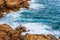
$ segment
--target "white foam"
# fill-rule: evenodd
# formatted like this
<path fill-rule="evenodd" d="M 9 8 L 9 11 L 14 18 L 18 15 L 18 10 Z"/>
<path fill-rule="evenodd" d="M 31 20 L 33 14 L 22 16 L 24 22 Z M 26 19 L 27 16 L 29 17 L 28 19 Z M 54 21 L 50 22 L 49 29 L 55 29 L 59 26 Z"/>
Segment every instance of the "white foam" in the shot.
<path fill-rule="evenodd" d="M 31 0 L 30 2 L 35 2 L 35 0 Z"/>
<path fill-rule="evenodd" d="M 30 8 L 37 9 L 41 8 L 45 8 L 45 5 L 43 4 L 32 4 L 31 3 Z"/>
<path fill-rule="evenodd" d="M 31 30 L 27 33 L 36 34 L 46 34 L 51 33 L 49 31 L 44 28 L 48 28 L 50 27 L 44 24 L 38 23 L 26 23 L 21 25 L 25 26 L 27 29 L 27 30 Z"/>
<path fill-rule="evenodd" d="M 52 31 L 46 30 L 46 27 L 48 29 L 52 26 L 50 26 L 40 23 L 19 23 L 15 22 L 16 19 L 21 16 L 20 13 L 26 10 L 20 9 L 20 11 L 16 12 L 12 12 L 9 14 L 7 14 L 3 19 L 2 17 L 2 21 L 0 18 L 0 24 L 4 24 L 5 23 L 9 25 L 13 28 L 15 29 L 18 25 L 22 24 L 22 26 L 24 26 L 28 29 L 26 30 L 31 30 L 27 33 L 38 34 L 51 34 L 56 35 L 60 35 L 60 31 L 50 30 Z M 36 4 L 32 3 L 34 4 L 30 4 L 30 8 L 34 9 L 45 8 L 45 5 L 43 4 Z M 30 1 L 33 2 L 35 2 L 35 0 Z"/>
<path fill-rule="evenodd" d="M 52 31 L 46 30 L 47 27 L 48 30 L 51 26 L 46 25 L 41 23 L 25 23 L 21 25 L 24 26 L 25 26 L 27 30 L 31 30 L 29 32 L 25 32 L 25 34 L 23 31 L 22 35 L 25 35 L 26 33 L 35 34 L 51 34 L 56 36 L 60 36 L 60 31 L 56 30 L 58 31 L 54 30 L 50 30 Z"/>
<path fill-rule="evenodd" d="M 31 0 L 29 8 L 32 9 L 39 9 L 47 7 L 46 6 L 45 4 L 40 4 L 35 2 L 38 0 Z"/>

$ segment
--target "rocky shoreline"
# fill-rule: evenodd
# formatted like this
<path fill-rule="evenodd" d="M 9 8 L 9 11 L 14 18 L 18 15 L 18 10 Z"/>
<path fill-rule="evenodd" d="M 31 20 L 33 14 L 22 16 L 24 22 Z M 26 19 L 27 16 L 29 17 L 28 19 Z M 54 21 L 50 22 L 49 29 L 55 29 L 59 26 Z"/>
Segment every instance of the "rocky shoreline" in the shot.
<path fill-rule="evenodd" d="M 7 15 L 10 11 L 17 11 L 21 8 L 24 8 L 29 9 L 29 5 L 30 4 L 27 2 L 31 0 L 0 0 L 0 18 L 4 16 L 2 15 L 6 15 L 4 13 L 5 11 Z"/>
<path fill-rule="evenodd" d="M 26 28 L 23 26 L 16 27 L 16 29 L 15 30 L 8 25 L 6 24 L 0 24 L 0 40 L 60 40 L 60 37 L 56 38 L 54 35 L 48 34 L 50 35 L 40 34 L 30 34 L 26 33 L 25 35 L 21 35 L 23 31 L 24 32 L 27 32 Z M 28 31 L 29 31 L 29 30 L 28 29 Z"/>

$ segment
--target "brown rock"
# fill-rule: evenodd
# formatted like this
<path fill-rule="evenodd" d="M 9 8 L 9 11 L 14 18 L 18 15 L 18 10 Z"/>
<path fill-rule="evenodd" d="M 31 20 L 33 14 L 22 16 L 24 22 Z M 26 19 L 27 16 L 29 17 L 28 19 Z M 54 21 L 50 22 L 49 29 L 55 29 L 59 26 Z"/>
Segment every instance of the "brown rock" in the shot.
<path fill-rule="evenodd" d="M 4 14 L 4 12 L 9 13 L 11 11 L 17 11 L 21 8 L 24 8 L 28 9 L 29 7 L 28 8 L 29 4 L 28 1 L 31 1 L 29 0 L 0 0 L 0 15 L 3 16 Z"/>
<path fill-rule="evenodd" d="M 8 25 L 4 24 L 0 24 L 0 40 L 19 40 L 19 36 L 17 31 L 13 29 Z"/>
<path fill-rule="evenodd" d="M 26 34 L 24 40 L 48 40 L 46 36 L 44 35 L 40 35 L 30 34 Z"/>
<path fill-rule="evenodd" d="M 26 28 L 25 27 L 20 25 L 20 26 L 15 29 L 17 30 L 19 34 L 19 38 L 20 40 L 24 40 L 24 35 L 21 35 L 22 32 L 26 32 Z"/>
<path fill-rule="evenodd" d="M 7 6 L 10 7 L 15 6 L 20 4 L 20 0 L 5 0 Z"/>
<path fill-rule="evenodd" d="M 20 26 L 15 29 L 17 30 L 12 29 L 9 25 L 5 24 L 0 24 L 0 40 L 58 40 L 56 37 L 50 34 L 49 35 L 39 34 L 31 34 L 21 35 L 22 32 L 27 32 L 26 28 L 25 27 L 20 25 Z M 59 39 L 60 40 L 60 36 Z"/>
<path fill-rule="evenodd" d="M 26 32 L 26 28 L 25 27 L 20 25 L 19 27 L 16 27 L 16 30 L 20 32 Z"/>
<path fill-rule="evenodd" d="M 46 36 L 48 35 L 38 34 L 26 34 L 24 40 L 59 40 L 57 38 L 52 35 Z"/>
<path fill-rule="evenodd" d="M 46 36 L 49 37 L 50 40 L 58 40 L 56 37 L 50 34 Z"/>
<path fill-rule="evenodd" d="M 0 8 L 4 3 L 4 1 L 2 0 L 0 0 Z"/>

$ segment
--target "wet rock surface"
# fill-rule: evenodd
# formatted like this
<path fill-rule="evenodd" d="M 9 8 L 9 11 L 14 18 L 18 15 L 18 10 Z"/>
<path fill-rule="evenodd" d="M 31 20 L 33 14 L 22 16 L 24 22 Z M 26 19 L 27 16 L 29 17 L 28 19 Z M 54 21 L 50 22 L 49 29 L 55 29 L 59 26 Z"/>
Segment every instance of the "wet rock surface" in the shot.
<path fill-rule="evenodd" d="M 0 0 L 0 19 L 4 14 L 5 11 L 7 15 L 10 11 L 17 11 L 21 8 L 25 8 L 28 9 L 29 7 L 28 8 L 29 4 L 28 1 L 31 1 L 29 0 Z"/>

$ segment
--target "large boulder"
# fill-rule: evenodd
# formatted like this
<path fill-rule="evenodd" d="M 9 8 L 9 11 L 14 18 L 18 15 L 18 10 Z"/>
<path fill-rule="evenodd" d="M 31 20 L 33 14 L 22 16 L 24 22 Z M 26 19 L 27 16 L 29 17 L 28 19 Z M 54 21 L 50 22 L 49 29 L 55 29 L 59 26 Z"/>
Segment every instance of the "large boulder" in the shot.
<path fill-rule="evenodd" d="M 55 36 L 51 35 L 48 36 L 43 34 L 26 34 L 24 38 L 24 40 L 58 40 Z"/>
<path fill-rule="evenodd" d="M 4 12 L 6 12 L 6 14 L 10 12 L 11 11 L 17 11 L 21 8 L 25 8 L 28 9 L 29 7 L 29 3 L 27 2 L 31 0 L 0 0 L 0 19 L 4 14 L 5 16 Z"/>
<path fill-rule="evenodd" d="M 5 24 L 0 24 L 0 40 L 19 40 L 19 36 L 17 31 L 11 28 L 9 25 Z"/>

